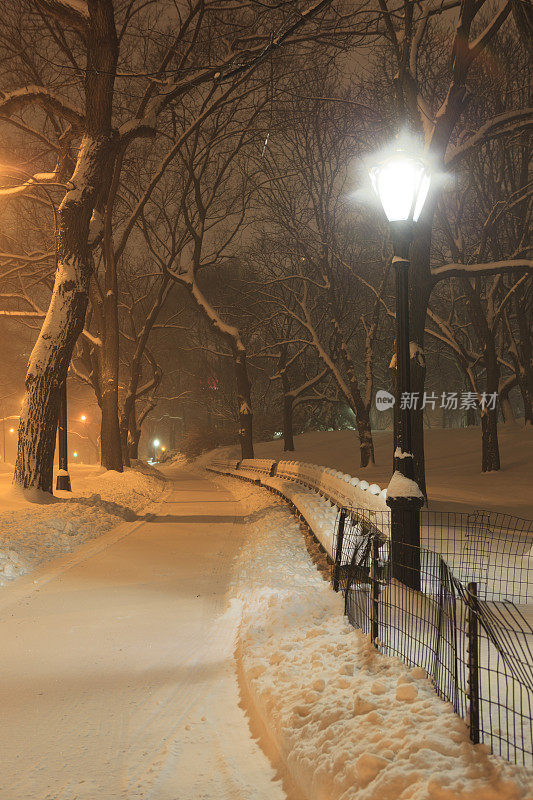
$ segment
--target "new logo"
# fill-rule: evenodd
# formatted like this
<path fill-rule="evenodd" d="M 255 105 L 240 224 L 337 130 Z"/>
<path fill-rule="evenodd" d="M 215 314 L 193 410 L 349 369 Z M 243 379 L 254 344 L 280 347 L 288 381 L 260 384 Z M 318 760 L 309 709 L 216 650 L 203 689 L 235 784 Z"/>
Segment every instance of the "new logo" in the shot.
<path fill-rule="evenodd" d="M 375 402 L 376 408 L 380 411 L 384 411 L 388 409 L 393 407 L 395 400 L 394 396 L 388 392 L 384 390 L 377 390 L 375 398 Z"/>

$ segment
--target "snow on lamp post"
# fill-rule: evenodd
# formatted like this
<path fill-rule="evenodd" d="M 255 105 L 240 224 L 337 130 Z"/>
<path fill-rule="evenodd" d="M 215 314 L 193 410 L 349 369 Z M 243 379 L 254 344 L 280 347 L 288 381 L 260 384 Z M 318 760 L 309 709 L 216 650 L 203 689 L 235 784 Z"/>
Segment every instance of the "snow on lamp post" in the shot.
<path fill-rule="evenodd" d="M 67 388 L 66 379 L 61 383 L 60 394 L 60 401 L 58 423 L 57 429 L 58 433 L 59 465 L 59 470 L 56 483 L 56 490 L 71 491 L 71 483 L 68 470 L 67 417 Z"/>
<path fill-rule="evenodd" d="M 398 149 L 374 165 L 370 170 L 371 180 L 389 222 L 393 247 L 393 262 L 396 274 L 396 356 L 397 378 L 396 384 L 397 420 L 397 431 L 393 463 L 394 472 L 387 491 L 387 504 L 391 510 L 391 559 L 392 575 L 404 584 L 416 590 L 420 589 L 420 511 L 424 498 L 415 480 L 414 463 L 412 448 L 410 403 L 401 403 L 402 397 L 409 398 L 411 394 L 408 279 L 409 267 L 409 254 L 415 227 L 428 194 L 430 183 L 430 173 L 423 159 L 404 150 Z"/>

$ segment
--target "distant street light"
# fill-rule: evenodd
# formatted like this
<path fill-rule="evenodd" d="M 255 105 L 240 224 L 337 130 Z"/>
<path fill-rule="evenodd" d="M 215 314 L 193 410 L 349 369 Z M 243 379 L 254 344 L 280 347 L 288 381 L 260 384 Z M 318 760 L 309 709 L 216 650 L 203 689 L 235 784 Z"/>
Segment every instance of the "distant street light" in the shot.
<path fill-rule="evenodd" d="M 85 414 L 82 414 L 80 418 L 81 422 L 86 422 L 87 420 L 87 418 Z"/>
<path fill-rule="evenodd" d="M 14 429 L 15 428 L 10 428 L 9 431 L 12 435 L 15 431 L 14 430 Z"/>
<path fill-rule="evenodd" d="M 77 458 L 78 454 L 77 451 L 74 451 L 73 453 L 73 457 L 76 458 Z"/>
<path fill-rule="evenodd" d="M 397 378 L 396 384 L 397 426 L 394 456 L 394 473 L 387 492 L 387 504 L 391 510 L 391 558 L 393 577 L 414 589 L 420 589 L 420 509 L 423 503 L 423 496 L 414 479 L 414 462 L 412 448 L 410 403 L 401 403 L 402 396 L 411 395 L 408 279 L 409 265 L 409 254 L 416 223 L 421 213 L 429 191 L 431 175 L 423 158 L 398 148 L 370 169 L 371 180 L 389 222 L 393 247 L 393 262 L 396 272 L 396 356 Z"/>

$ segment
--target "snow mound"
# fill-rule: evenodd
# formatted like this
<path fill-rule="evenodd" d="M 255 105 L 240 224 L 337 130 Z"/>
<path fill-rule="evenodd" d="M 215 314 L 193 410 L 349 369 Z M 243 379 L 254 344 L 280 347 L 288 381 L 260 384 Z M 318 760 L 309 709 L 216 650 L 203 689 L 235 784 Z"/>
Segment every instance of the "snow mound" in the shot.
<path fill-rule="evenodd" d="M 83 543 L 96 538 L 122 522 L 136 520 L 146 507 L 161 498 L 166 489 L 166 480 L 158 470 L 138 463 L 122 472 L 96 470 L 89 478 L 78 480 L 72 475 L 73 494 L 62 492 L 60 497 L 47 496 L 49 503 L 36 502 L 32 492 L 9 492 L 8 497 L 14 503 L 13 507 L 0 513 L 0 585 L 4 585 L 34 569 L 38 565 L 74 551 Z"/>

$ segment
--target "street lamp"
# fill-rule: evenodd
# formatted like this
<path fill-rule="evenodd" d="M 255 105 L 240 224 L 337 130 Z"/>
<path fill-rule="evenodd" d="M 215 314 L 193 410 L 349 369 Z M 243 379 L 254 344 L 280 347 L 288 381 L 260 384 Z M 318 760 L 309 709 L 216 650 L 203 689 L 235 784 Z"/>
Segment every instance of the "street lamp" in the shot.
<path fill-rule="evenodd" d="M 80 418 L 80 421 L 84 423 L 87 421 L 87 418 L 85 414 L 82 414 Z"/>
<path fill-rule="evenodd" d="M 370 169 L 371 180 L 389 222 L 393 247 L 393 262 L 396 273 L 396 360 L 397 374 L 396 391 L 397 413 L 397 431 L 393 461 L 394 473 L 387 490 L 387 504 L 391 510 L 391 560 L 392 576 L 413 589 L 420 590 L 420 511 L 424 498 L 415 480 L 414 463 L 412 448 L 410 403 L 402 404 L 401 399 L 411 395 L 408 279 L 409 265 L 409 253 L 416 224 L 428 195 L 431 177 L 427 165 L 422 158 L 398 148 Z"/>
<path fill-rule="evenodd" d="M 65 378 L 60 387 L 60 399 L 57 430 L 58 434 L 59 464 L 59 470 L 56 481 L 56 490 L 71 491 L 71 484 L 68 469 L 68 454 L 67 431 L 67 383 Z"/>
<path fill-rule="evenodd" d="M 157 449 L 159 448 L 160 444 L 160 440 L 156 438 L 156 439 L 153 440 L 153 461 L 157 461 Z"/>

